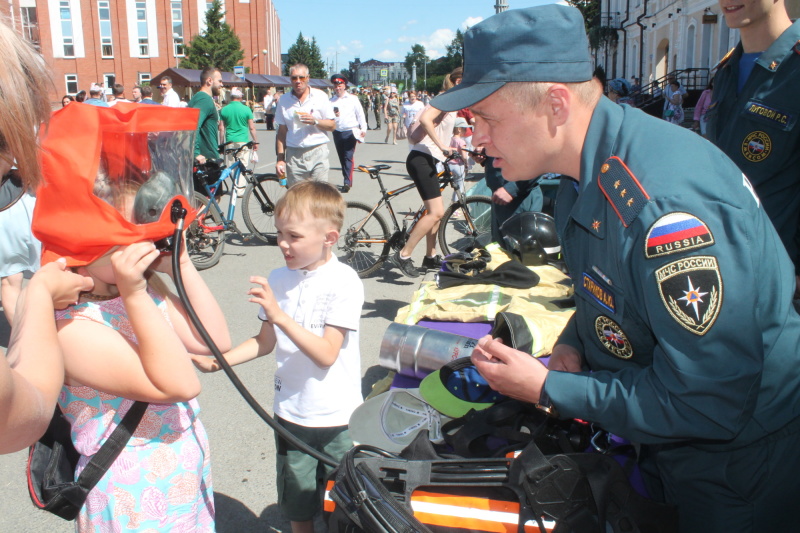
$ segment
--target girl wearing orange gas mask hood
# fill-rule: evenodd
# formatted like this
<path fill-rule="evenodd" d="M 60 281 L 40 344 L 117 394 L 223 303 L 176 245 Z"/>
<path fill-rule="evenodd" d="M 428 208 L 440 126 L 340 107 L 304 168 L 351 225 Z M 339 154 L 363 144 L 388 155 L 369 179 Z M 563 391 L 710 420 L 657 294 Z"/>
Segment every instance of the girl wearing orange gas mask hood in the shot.
<path fill-rule="evenodd" d="M 110 109 L 75 104 L 54 112 L 43 148 L 44 185 L 39 188 L 33 222 L 34 233 L 43 243 L 43 263 L 64 257 L 73 270 L 94 280 L 94 289 L 81 294 L 76 304 L 56 313 L 58 336 L 64 354 L 65 382 L 58 402 L 71 424 L 73 441 L 81 456 L 76 477 L 117 426 L 134 401 L 150 402 L 144 416 L 126 447 L 87 498 L 76 523 L 79 531 L 96 531 L 113 524 L 125 530 L 158 530 L 214 531 L 214 509 L 207 435 L 198 417 L 200 384 L 189 355 L 211 353 L 189 322 L 181 304 L 158 275 L 172 276 L 171 255 L 163 255 L 154 244 L 174 232 L 169 210 L 176 200 L 187 206 L 191 191 L 191 160 L 197 114 L 195 110 L 161 109 L 122 103 Z M 180 258 L 181 276 L 189 299 L 196 303 L 201 321 L 222 351 L 230 348 L 230 337 L 223 313 L 183 248 Z"/>

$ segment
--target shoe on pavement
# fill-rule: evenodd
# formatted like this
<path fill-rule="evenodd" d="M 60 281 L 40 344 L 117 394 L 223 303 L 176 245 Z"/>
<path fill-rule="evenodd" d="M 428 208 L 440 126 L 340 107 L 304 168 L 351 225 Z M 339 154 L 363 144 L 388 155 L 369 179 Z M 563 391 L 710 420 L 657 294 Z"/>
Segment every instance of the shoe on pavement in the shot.
<path fill-rule="evenodd" d="M 346 184 L 340 188 L 341 193 L 347 193 L 350 191 L 351 187 L 350 185 Z"/>
<path fill-rule="evenodd" d="M 438 254 L 433 257 L 424 256 L 421 266 L 422 270 L 440 270 L 442 265 L 443 258 Z"/>
<path fill-rule="evenodd" d="M 416 267 L 415 267 L 411 258 L 407 258 L 403 259 L 400 255 L 400 251 L 396 251 L 391 257 L 391 262 L 400 269 L 403 274 L 409 277 L 414 278 L 419 277 L 420 274 Z"/>

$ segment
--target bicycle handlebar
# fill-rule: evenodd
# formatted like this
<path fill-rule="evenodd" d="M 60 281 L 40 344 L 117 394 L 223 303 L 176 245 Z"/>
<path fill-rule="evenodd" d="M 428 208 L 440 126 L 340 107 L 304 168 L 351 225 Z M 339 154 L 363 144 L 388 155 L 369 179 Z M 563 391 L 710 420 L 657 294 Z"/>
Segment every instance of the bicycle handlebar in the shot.
<path fill-rule="evenodd" d="M 225 155 L 232 155 L 238 158 L 239 153 L 246 148 L 251 149 L 255 146 L 258 146 L 259 143 L 254 141 L 250 141 L 246 143 L 240 147 L 236 148 L 225 148 L 229 145 L 234 143 L 230 141 L 219 145 L 218 148 L 218 153 Z"/>

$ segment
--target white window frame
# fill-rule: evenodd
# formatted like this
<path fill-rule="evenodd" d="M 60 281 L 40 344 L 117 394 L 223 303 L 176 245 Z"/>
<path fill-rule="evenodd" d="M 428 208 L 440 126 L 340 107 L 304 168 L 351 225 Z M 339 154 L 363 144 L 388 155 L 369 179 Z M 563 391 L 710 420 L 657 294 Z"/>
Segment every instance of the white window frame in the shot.
<path fill-rule="evenodd" d="M 75 50 L 75 26 L 74 22 L 75 18 L 71 4 L 69 0 L 60 0 L 58 6 L 58 16 L 62 47 L 63 57 L 70 58 L 76 57 Z M 69 22 L 71 37 L 64 36 L 63 32 L 64 24 L 67 19 Z M 69 19 L 62 18 L 64 8 L 69 12 Z M 71 49 L 71 53 L 67 50 Z"/>
<path fill-rule="evenodd" d="M 128 48 L 130 57 L 137 58 L 152 58 L 159 57 L 159 47 L 158 43 L 159 27 L 159 21 L 156 15 L 155 0 L 125 0 L 125 11 L 127 16 L 128 40 Z M 139 24 L 137 8 L 137 4 L 144 4 L 145 16 L 144 21 L 146 25 L 147 35 L 142 37 L 139 32 Z M 146 51 L 146 56 L 141 53 Z"/>
<path fill-rule="evenodd" d="M 138 72 L 137 79 L 137 85 L 141 86 L 147 84 L 149 85 L 152 79 L 151 77 L 151 73 L 149 72 Z"/>
<path fill-rule="evenodd" d="M 103 86 L 105 94 L 111 94 L 113 87 L 116 82 L 116 75 L 113 73 L 104 73 L 102 78 L 103 82 Z"/>
<path fill-rule="evenodd" d="M 136 32 L 138 48 L 138 57 L 149 57 L 149 32 L 147 26 L 148 19 L 147 14 L 147 3 L 143 0 L 138 0 L 135 2 L 136 26 Z M 143 23 L 146 33 L 144 37 L 140 31 L 140 24 Z M 139 18 L 141 14 L 144 18 Z"/>
<path fill-rule="evenodd" d="M 65 74 L 65 82 L 66 94 L 73 95 L 77 94 L 79 92 L 78 75 L 76 74 Z M 74 83 L 75 91 L 70 91 L 70 83 Z"/>
<path fill-rule="evenodd" d="M 100 0 L 97 2 L 98 16 L 98 21 L 100 29 L 100 42 L 101 58 L 114 58 L 114 50 L 111 20 L 111 9 L 109 0 Z M 109 35 L 105 36 L 102 29 L 103 22 L 108 22 Z M 108 11 L 108 20 L 104 21 L 101 14 L 103 8 Z M 105 54 L 105 47 L 110 47 L 110 54 Z"/>
<path fill-rule="evenodd" d="M 173 46 L 173 57 L 185 57 L 185 39 L 183 27 L 183 5 L 182 0 L 170 0 L 170 6 L 172 25 L 172 35 L 171 35 Z M 181 31 L 176 33 L 175 29 L 175 22 L 180 23 Z M 181 6 L 177 10 L 181 17 L 177 19 L 175 17 L 176 9 L 176 5 Z"/>

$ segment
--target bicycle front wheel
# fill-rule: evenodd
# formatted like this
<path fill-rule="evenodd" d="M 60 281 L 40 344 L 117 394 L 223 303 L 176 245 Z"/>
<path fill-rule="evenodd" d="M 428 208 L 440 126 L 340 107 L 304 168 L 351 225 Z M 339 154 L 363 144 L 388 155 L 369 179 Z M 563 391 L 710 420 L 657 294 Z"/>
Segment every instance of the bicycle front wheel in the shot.
<path fill-rule="evenodd" d="M 192 262 L 198 270 L 207 269 L 217 264 L 221 257 L 225 242 L 225 231 L 222 218 L 218 211 L 213 208 L 208 198 L 195 190 L 193 197 L 192 207 L 197 211 L 197 215 L 187 229 L 185 235 L 187 251 Z"/>
<path fill-rule="evenodd" d="M 371 213 L 372 209 L 367 205 L 357 202 L 348 202 L 342 229 L 337 245 L 338 252 L 337 257 L 355 270 L 361 278 L 368 276 L 378 270 L 388 256 L 389 248 L 389 229 L 383 218 L 377 213 Z"/>
<path fill-rule="evenodd" d="M 440 222 L 438 233 L 438 239 L 443 256 L 456 252 L 463 251 L 476 246 L 486 246 L 491 240 L 491 199 L 486 196 L 472 196 L 465 199 L 465 203 L 457 202 L 450 205 Z"/>
<path fill-rule="evenodd" d="M 280 197 L 285 194 L 286 188 L 281 186 L 276 174 L 261 174 L 253 176 L 253 180 L 248 183 L 244 192 L 242 206 L 242 213 L 245 224 L 251 233 L 264 243 L 273 244 L 277 242 L 275 223 L 275 205 Z"/>

